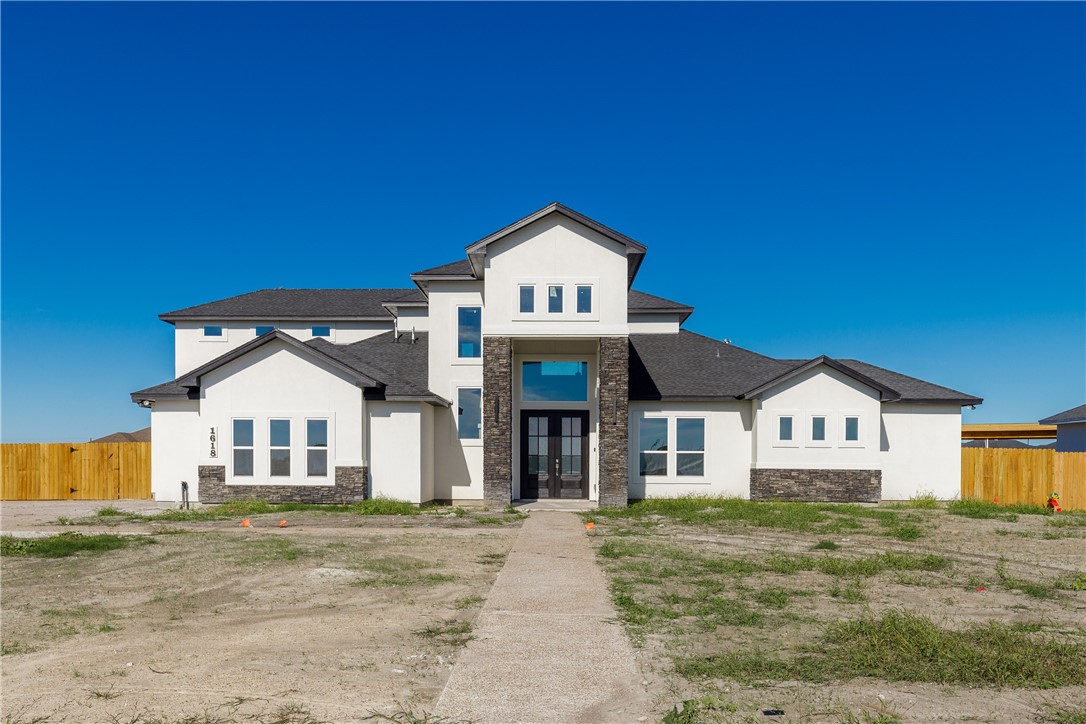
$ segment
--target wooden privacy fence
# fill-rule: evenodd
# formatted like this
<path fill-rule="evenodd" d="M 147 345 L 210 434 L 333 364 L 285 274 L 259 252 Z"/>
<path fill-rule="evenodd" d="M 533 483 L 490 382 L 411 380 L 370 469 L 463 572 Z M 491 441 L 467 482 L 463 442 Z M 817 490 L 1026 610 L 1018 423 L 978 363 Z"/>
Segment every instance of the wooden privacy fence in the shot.
<path fill-rule="evenodd" d="M 1062 509 L 1086 509 L 1086 453 L 1058 452 L 1046 449 L 962 448 L 961 497 L 992 501 L 996 499 L 1001 503 L 1029 503 L 1043 505 L 1051 492 L 1059 492 Z"/>
<path fill-rule="evenodd" d="M 0 468 L 3 500 L 74 500 L 151 499 L 151 442 L 118 442 L 112 443 L 4 444 L 0 446 Z"/>

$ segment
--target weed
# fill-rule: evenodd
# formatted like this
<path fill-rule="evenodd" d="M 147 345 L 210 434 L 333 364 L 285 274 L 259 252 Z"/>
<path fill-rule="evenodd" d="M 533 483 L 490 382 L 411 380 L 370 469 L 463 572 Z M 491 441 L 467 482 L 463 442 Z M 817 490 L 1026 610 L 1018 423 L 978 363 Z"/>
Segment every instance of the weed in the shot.
<path fill-rule="evenodd" d="M 919 539 L 923 536 L 923 531 L 919 526 L 908 524 L 903 524 L 892 528 L 884 533 L 884 535 L 903 541 L 911 541 Z"/>
<path fill-rule="evenodd" d="M 862 581 L 857 578 L 843 585 L 836 581 L 832 582 L 827 591 L 832 598 L 839 598 L 848 603 L 861 603 L 867 601 L 867 596 L 865 592 L 865 587 Z"/>
<path fill-rule="evenodd" d="M 787 607 L 792 596 L 799 594 L 791 589 L 775 586 L 767 586 L 754 593 L 753 599 L 763 606 L 770 608 L 782 609 Z"/>
<path fill-rule="evenodd" d="M 813 550 L 837 550 L 841 547 L 838 544 L 830 540 L 821 540 L 810 548 Z"/>
<path fill-rule="evenodd" d="M 34 648 L 20 641 L 8 641 L 0 645 L 0 656 L 16 655 L 29 653 L 35 650 Z"/>
<path fill-rule="evenodd" d="M 1021 504 L 1002 504 L 981 500 L 967 498 L 947 503 L 947 510 L 949 514 L 978 519 L 994 519 L 1009 522 L 1015 522 L 1018 515 L 1044 515 L 1051 516 L 1052 512 L 1043 505 Z"/>
<path fill-rule="evenodd" d="M 458 599 L 453 603 L 453 608 L 457 610 L 462 610 L 471 608 L 483 602 L 485 599 L 480 596 L 470 596 Z"/>
<path fill-rule="evenodd" d="M 995 621 L 962 631 L 944 630 L 925 617 L 903 611 L 888 611 L 878 618 L 871 617 L 829 624 L 819 646 L 788 660 L 761 652 L 727 653 L 675 660 L 676 671 L 686 678 L 733 679 L 745 683 L 791 679 L 820 682 L 868 677 L 897 681 L 1044 688 L 1086 684 L 1086 645 L 1039 639 Z"/>
<path fill-rule="evenodd" d="M 457 647 L 464 645 L 473 638 L 470 634 L 472 625 L 468 622 L 451 620 L 442 622 L 412 631 L 413 634 L 421 638 L 438 642 L 444 644 Z"/>
<path fill-rule="evenodd" d="M 477 516 L 472 518 L 472 522 L 481 525 L 503 525 L 506 521 L 501 518 L 490 516 Z"/>
<path fill-rule="evenodd" d="M 107 506 L 99 509 L 94 513 L 95 517 L 123 517 L 130 514 L 111 506 Z"/>
<path fill-rule="evenodd" d="M 24 539 L 8 535 L 0 536 L 0 556 L 23 556 L 49 558 L 67 557 L 82 552 L 96 554 L 124 548 L 131 545 L 144 545 L 156 543 L 153 539 L 145 536 L 121 536 L 110 534 L 84 535 L 75 532 L 67 532 L 47 537 Z"/>
<path fill-rule="evenodd" d="M 120 694 L 113 691 L 115 685 L 111 685 L 108 690 L 94 689 L 88 690 L 92 698 L 106 700 L 117 698 Z"/>
<path fill-rule="evenodd" d="M 488 553 L 481 556 L 477 559 L 477 562 L 488 565 L 494 565 L 503 564 L 506 558 L 506 554 L 502 553 Z"/>
<path fill-rule="evenodd" d="M 921 509 L 938 509 L 940 506 L 940 502 L 933 492 L 922 491 L 911 497 L 905 504 L 907 507 Z"/>
<path fill-rule="evenodd" d="M 310 712 L 301 705 L 293 702 L 289 702 L 278 707 L 269 719 L 261 719 L 268 724 L 320 724 L 319 720 L 315 719 Z"/>
<path fill-rule="evenodd" d="M 723 714 L 735 714 L 738 710 L 738 705 L 733 702 L 725 701 L 709 696 L 683 701 L 681 711 L 676 704 L 662 719 L 662 724 L 700 724 L 710 718 L 717 719 Z"/>
<path fill-rule="evenodd" d="M 364 717 L 362 721 L 371 721 L 388 722 L 392 724 L 472 724 L 468 721 L 453 720 L 423 712 L 416 713 L 413 709 L 405 708 L 391 714 L 386 714 L 371 710 L 369 716 Z"/>

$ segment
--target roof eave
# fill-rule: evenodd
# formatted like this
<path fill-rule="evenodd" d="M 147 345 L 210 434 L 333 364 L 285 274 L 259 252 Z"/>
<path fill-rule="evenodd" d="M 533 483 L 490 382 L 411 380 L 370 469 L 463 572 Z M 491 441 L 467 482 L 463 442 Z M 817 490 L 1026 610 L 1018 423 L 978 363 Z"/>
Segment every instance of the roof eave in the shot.
<path fill-rule="evenodd" d="M 286 320 L 303 321 L 327 321 L 331 322 L 352 321 L 388 321 L 388 316 L 376 315 L 361 316 L 357 315 L 254 315 L 178 315 L 167 314 L 158 316 L 163 321 L 173 324 L 177 321 L 246 321 L 261 322 Z"/>
<path fill-rule="evenodd" d="M 825 365 L 879 392 L 880 396 L 880 402 L 889 402 L 901 400 L 900 393 L 845 365 L 824 355 L 822 355 L 799 365 L 741 395 L 742 399 L 757 399 L 766 391 L 820 365 Z"/>

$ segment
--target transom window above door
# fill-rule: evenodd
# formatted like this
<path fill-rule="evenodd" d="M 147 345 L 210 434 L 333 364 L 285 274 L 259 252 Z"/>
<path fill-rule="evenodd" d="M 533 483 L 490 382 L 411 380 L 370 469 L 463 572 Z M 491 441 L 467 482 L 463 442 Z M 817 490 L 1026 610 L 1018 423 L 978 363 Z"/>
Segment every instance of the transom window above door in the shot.
<path fill-rule="evenodd" d="M 522 363 L 522 400 L 526 402 L 586 402 L 588 398 L 588 363 L 584 361 L 526 361 Z"/>

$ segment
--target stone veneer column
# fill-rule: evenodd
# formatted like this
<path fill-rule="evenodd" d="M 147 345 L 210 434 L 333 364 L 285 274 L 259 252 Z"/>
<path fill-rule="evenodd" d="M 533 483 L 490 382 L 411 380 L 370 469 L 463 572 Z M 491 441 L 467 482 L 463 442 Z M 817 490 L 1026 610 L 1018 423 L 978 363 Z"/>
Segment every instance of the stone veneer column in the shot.
<path fill-rule="evenodd" d="M 599 413 L 599 506 L 625 507 L 628 501 L 629 462 L 628 455 L 629 345 L 627 337 L 601 337 L 599 359 L 600 392 Z"/>
<path fill-rule="evenodd" d="M 503 507 L 512 501 L 512 371 L 513 354 L 511 337 L 483 337 L 483 468 L 484 499 L 489 506 Z"/>

